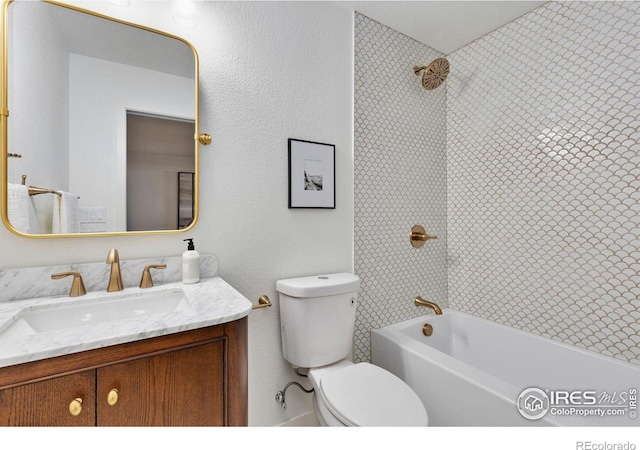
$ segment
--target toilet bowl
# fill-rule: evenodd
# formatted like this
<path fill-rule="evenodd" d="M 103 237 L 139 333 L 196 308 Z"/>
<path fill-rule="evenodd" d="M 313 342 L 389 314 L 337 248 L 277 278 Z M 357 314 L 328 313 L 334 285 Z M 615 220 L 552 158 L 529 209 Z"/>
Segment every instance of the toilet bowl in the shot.
<path fill-rule="evenodd" d="M 308 376 L 314 389 L 314 410 L 321 425 L 333 426 L 428 426 L 428 418 L 426 409 L 417 395 L 404 381 L 384 369 L 366 362 L 353 363 L 347 359 L 351 351 L 360 278 L 350 273 L 331 274 L 281 280 L 276 283 L 276 288 L 279 293 L 283 357 L 295 367 L 308 369 Z"/>
<path fill-rule="evenodd" d="M 326 426 L 371 426 L 375 427 L 390 426 L 428 426 L 428 418 L 425 408 L 416 393 L 398 377 L 379 367 L 365 362 L 354 364 L 346 360 L 329 366 L 309 370 L 308 376 L 314 388 L 314 410 L 321 425 Z"/>

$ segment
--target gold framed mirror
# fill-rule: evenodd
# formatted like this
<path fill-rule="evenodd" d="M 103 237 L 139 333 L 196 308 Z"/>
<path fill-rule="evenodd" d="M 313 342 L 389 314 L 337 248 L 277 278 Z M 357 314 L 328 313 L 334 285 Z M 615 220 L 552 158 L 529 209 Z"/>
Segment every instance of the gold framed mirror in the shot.
<path fill-rule="evenodd" d="M 179 233 L 193 228 L 198 216 L 198 158 L 199 144 L 209 144 L 210 136 L 198 133 L 198 56 L 193 46 L 184 39 L 156 30 L 55 1 L 35 1 L 4 0 L 2 7 L 2 91 L 0 110 L 2 141 L 2 221 L 9 230 L 21 236 L 39 238 L 169 233 Z M 186 206 L 180 203 L 179 173 L 194 173 L 190 223 L 178 215 Z"/>

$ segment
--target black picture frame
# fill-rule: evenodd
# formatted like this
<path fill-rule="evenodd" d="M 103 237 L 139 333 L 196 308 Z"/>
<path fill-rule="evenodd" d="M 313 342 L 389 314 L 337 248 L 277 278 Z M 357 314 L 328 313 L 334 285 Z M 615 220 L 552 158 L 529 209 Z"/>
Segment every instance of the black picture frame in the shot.
<path fill-rule="evenodd" d="M 288 208 L 293 209 L 298 208 L 335 209 L 335 145 L 299 139 L 288 138 L 288 161 L 289 193 Z"/>
<path fill-rule="evenodd" d="M 194 221 L 194 184 L 195 174 L 192 172 L 178 172 L 178 217 L 177 230 L 188 227 Z"/>

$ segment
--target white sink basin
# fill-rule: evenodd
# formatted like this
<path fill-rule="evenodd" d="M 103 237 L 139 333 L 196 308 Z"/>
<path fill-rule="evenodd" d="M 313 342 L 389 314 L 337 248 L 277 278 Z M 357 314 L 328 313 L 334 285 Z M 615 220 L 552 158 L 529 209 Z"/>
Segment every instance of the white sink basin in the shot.
<path fill-rule="evenodd" d="M 190 306 L 185 293 L 180 289 L 170 289 L 172 290 L 156 291 L 134 295 L 118 294 L 107 294 L 103 296 L 84 300 L 80 297 L 71 303 L 50 304 L 24 309 L 18 313 L 15 321 L 8 327 L 0 332 L 0 337 L 9 338 L 27 336 L 47 332 L 120 321 L 134 318 L 138 318 L 184 310 Z"/>

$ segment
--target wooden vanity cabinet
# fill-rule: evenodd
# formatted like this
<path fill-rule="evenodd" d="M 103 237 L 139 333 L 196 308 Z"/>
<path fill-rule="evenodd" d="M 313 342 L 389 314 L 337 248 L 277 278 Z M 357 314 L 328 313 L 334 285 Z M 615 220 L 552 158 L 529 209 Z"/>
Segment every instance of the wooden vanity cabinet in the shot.
<path fill-rule="evenodd" d="M 29 426 L 247 426 L 247 317 L 230 323 L 189 331 L 18 365 L 0 368 L 0 425 Z M 82 409 L 76 416 L 72 412 L 77 413 L 78 401 Z"/>
<path fill-rule="evenodd" d="M 200 425 L 225 425 L 224 414 L 224 343 L 220 341 L 112 365 L 97 370 L 97 425 L 102 426 L 118 426 L 134 424 L 145 425 L 175 425 L 179 426 Z M 109 394 L 117 396 L 117 401 L 113 406 L 108 403 Z"/>
<path fill-rule="evenodd" d="M 0 390 L 0 423 L 4 426 L 95 426 L 95 374 L 93 370 L 79 373 L 21 385 L 11 388 Z M 69 404 L 77 399 L 81 400 L 82 411 L 76 417 L 69 412 Z"/>

